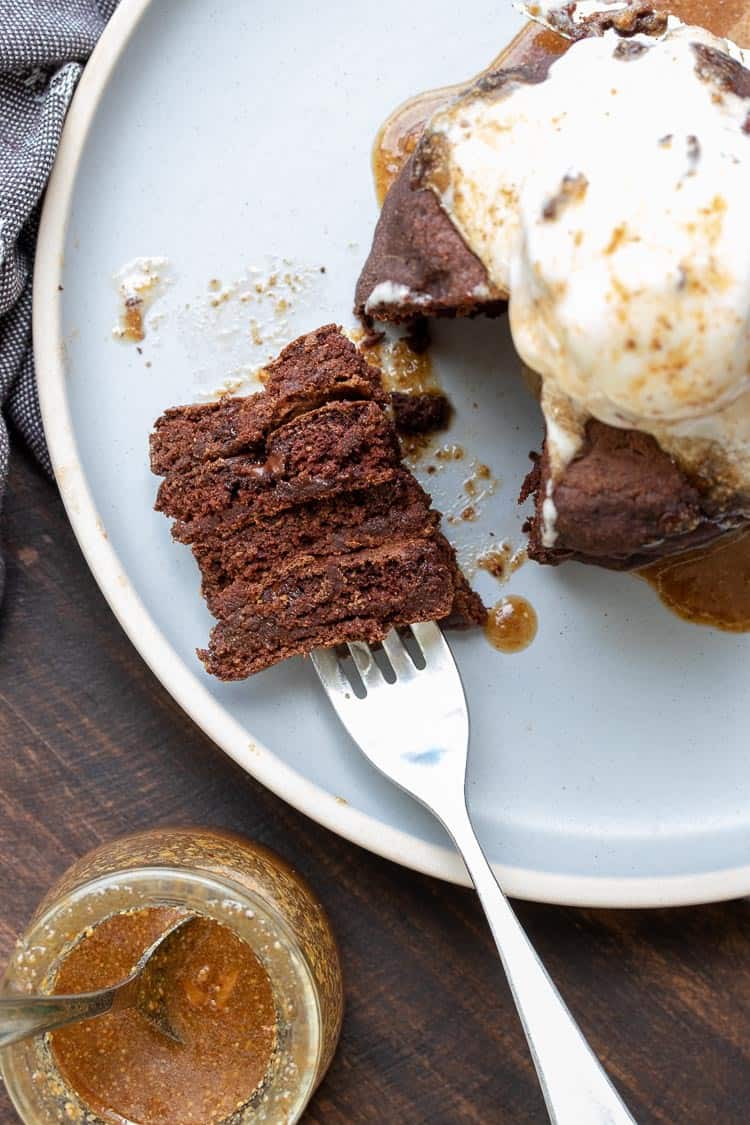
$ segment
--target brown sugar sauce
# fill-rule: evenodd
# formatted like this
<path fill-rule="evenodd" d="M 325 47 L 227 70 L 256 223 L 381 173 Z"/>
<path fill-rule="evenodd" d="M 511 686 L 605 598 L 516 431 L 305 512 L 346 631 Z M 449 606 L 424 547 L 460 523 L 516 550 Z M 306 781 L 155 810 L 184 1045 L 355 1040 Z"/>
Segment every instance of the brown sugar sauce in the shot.
<path fill-rule="evenodd" d="M 706 547 L 653 563 L 639 572 L 647 580 L 667 607 L 681 617 L 693 623 L 714 627 L 727 632 L 750 632 L 750 531 L 745 530 L 725 536 Z"/>
<path fill-rule="evenodd" d="M 528 560 L 526 548 L 514 548 L 510 541 L 506 541 L 477 557 L 477 566 L 491 575 L 504 585 Z"/>
<path fill-rule="evenodd" d="M 555 34 L 535 25 L 524 30 L 479 74 L 464 82 L 420 93 L 400 105 L 387 119 L 379 131 L 374 144 L 372 160 L 377 198 L 381 206 L 390 187 L 397 177 L 408 157 L 412 154 L 428 120 L 444 105 L 483 76 L 503 66 L 510 67 L 528 63 L 543 54 L 555 57 L 565 50 L 568 42 Z"/>
<path fill-rule="evenodd" d="M 415 350 L 407 336 L 394 339 L 385 338 L 374 344 L 366 343 L 366 333 L 362 330 L 354 330 L 351 335 L 354 342 L 363 352 L 368 361 L 380 370 L 384 386 L 390 392 L 413 394 L 442 393 L 434 371 L 431 357 L 428 350 Z M 432 433 L 401 434 L 400 441 L 403 454 L 409 464 L 416 465 L 428 450 L 433 437 Z"/>
<path fill-rule="evenodd" d="M 565 51 L 569 42 L 555 33 L 534 24 L 528 24 L 515 38 L 480 74 L 465 82 L 421 93 L 406 101 L 391 114 L 378 132 L 373 150 L 373 168 L 377 197 L 381 206 L 388 191 L 407 159 L 412 154 L 428 120 L 445 104 L 483 76 L 500 68 L 532 65 L 543 56 L 553 60 Z M 686 23 L 704 26 L 717 35 L 730 37 L 742 45 L 750 43 L 750 16 L 746 0 L 675 0 L 671 3 L 655 4 L 657 8 L 668 11 Z"/>
<path fill-rule="evenodd" d="M 415 394 L 439 391 L 439 385 L 435 376 L 430 355 L 427 350 L 415 350 L 407 336 L 391 340 L 383 339 L 374 344 L 367 344 L 365 331 L 358 329 L 352 331 L 351 337 L 369 361 L 380 370 L 386 390 Z"/>
<path fill-rule="evenodd" d="M 746 0 L 674 0 L 674 2 L 654 5 L 669 12 L 688 24 L 704 26 L 716 35 L 728 37 L 738 42 L 741 46 L 747 43 L 750 32 L 750 22 Z"/>
<path fill-rule="evenodd" d="M 432 360 L 428 352 L 415 352 L 410 346 L 408 339 L 401 338 L 381 346 L 381 353 L 380 357 L 385 385 L 389 390 L 415 394 L 433 392 L 439 389 L 433 370 Z"/>
<path fill-rule="evenodd" d="M 460 92 L 467 84 L 458 84 L 421 93 L 407 100 L 391 114 L 378 132 L 372 154 L 373 171 L 378 202 L 381 207 L 386 195 L 408 158 L 412 154 L 428 120 L 444 105 Z"/>
<path fill-rule="evenodd" d="M 121 318 L 121 339 L 136 343 L 141 342 L 145 339 L 143 308 L 143 301 L 137 298 L 130 298 L 124 302 Z"/>
<path fill-rule="evenodd" d="M 53 1055 L 63 1078 L 102 1119 L 114 1122 L 130 1121 L 145 1125 L 208 1125 L 223 1120 L 246 1102 L 262 1083 L 276 1046 L 276 1012 L 270 979 L 252 949 L 229 928 L 207 918 L 199 918 L 184 929 L 166 973 L 168 1018 L 183 1042 L 177 1043 L 167 1038 L 134 1009 L 110 1014 L 56 1031 L 50 1036 Z M 147 947 L 181 914 L 174 909 L 153 907 L 114 915 L 87 932 L 64 959 L 55 981 L 55 993 L 86 992 L 124 980 Z"/>
<path fill-rule="evenodd" d="M 489 610 L 485 627 L 485 635 L 494 648 L 505 654 L 514 654 L 522 652 L 532 644 L 538 632 L 538 618 L 533 606 L 524 598 L 517 595 L 510 595 L 505 597 Z"/>

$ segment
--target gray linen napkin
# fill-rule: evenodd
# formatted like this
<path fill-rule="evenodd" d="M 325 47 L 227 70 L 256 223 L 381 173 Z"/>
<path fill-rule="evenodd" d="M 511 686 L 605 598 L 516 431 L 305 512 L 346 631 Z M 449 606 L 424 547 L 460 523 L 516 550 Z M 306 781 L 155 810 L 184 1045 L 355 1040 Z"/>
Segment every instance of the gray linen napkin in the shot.
<path fill-rule="evenodd" d="M 0 405 L 0 507 L 5 490 L 9 455 L 9 424 L 19 432 L 47 472 L 51 470 L 40 417 L 31 344 L 31 283 L 39 204 L 55 158 L 65 115 L 85 60 L 90 54 L 119 0 L 0 0 Z M 0 597 L 3 589 L 4 565 L 0 555 Z"/>

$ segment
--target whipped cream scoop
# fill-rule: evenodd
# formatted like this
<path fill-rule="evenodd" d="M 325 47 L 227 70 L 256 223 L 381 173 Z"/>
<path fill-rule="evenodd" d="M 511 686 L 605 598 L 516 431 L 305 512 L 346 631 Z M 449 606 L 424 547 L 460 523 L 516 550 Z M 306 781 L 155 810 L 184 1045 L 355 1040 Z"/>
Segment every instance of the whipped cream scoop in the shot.
<path fill-rule="evenodd" d="M 495 285 L 509 293 L 511 331 L 522 362 L 541 375 L 553 481 L 580 449 L 587 418 L 650 433 L 688 469 L 706 475 L 709 486 L 723 492 L 750 491 L 750 79 L 745 51 L 700 29 L 671 20 L 664 34 L 623 37 L 613 30 L 573 42 L 542 82 L 528 84 L 518 75 L 493 90 L 480 88 L 440 111 L 428 125 L 423 144 L 422 182 L 432 189 Z M 554 5 L 526 5 L 546 21 Z"/>

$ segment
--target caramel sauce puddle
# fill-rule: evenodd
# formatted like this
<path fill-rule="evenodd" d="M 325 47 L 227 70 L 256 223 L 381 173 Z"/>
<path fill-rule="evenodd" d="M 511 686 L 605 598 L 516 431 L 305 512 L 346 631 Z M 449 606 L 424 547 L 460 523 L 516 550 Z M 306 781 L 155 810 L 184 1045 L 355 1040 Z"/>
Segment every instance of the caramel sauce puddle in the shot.
<path fill-rule="evenodd" d="M 639 572 L 653 588 L 667 608 L 687 621 L 733 633 L 750 632 L 750 530 L 743 530 L 723 537 L 708 546 L 651 564 Z"/>
<path fill-rule="evenodd" d="M 490 644 L 499 651 L 506 654 L 514 654 L 522 652 L 532 644 L 538 632 L 538 618 L 533 606 L 524 598 L 517 595 L 509 595 L 496 604 L 489 612 L 485 626 L 485 634 Z"/>

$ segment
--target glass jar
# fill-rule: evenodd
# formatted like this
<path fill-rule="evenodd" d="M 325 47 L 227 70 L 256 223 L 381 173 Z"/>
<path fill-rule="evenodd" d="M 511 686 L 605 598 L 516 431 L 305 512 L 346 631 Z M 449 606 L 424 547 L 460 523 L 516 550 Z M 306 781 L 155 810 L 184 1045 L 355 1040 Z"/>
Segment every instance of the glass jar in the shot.
<path fill-rule="evenodd" d="M 296 1123 L 331 1062 L 339 1037 L 343 1010 L 343 991 L 337 947 L 326 914 L 306 883 L 280 858 L 262 846 L 225 831 L 190 829 L 157 829 L 134 834 L 97 848 L 72 866 L 46 896 L 17 945 L 0 986 L 3 992 L 50 993 L 61 961 L 84 932 L 114 914 L 135 909 L 163 906 L 185 907 L 228 927 L 251 946 L 268 974 L 273 990 L 277 1021 L 277 1045 L 263 1083 L 246 1105 L 226 1120 L 228 1125 Z M 65 1082 L 55 1064 L 47 1036 L 39 1036 L 0 1051 L 0 1070 L 18 1113 L 27 1125 L 56 1125 L 68 1121 L 99 1125 L 101 1121 Z"/>

